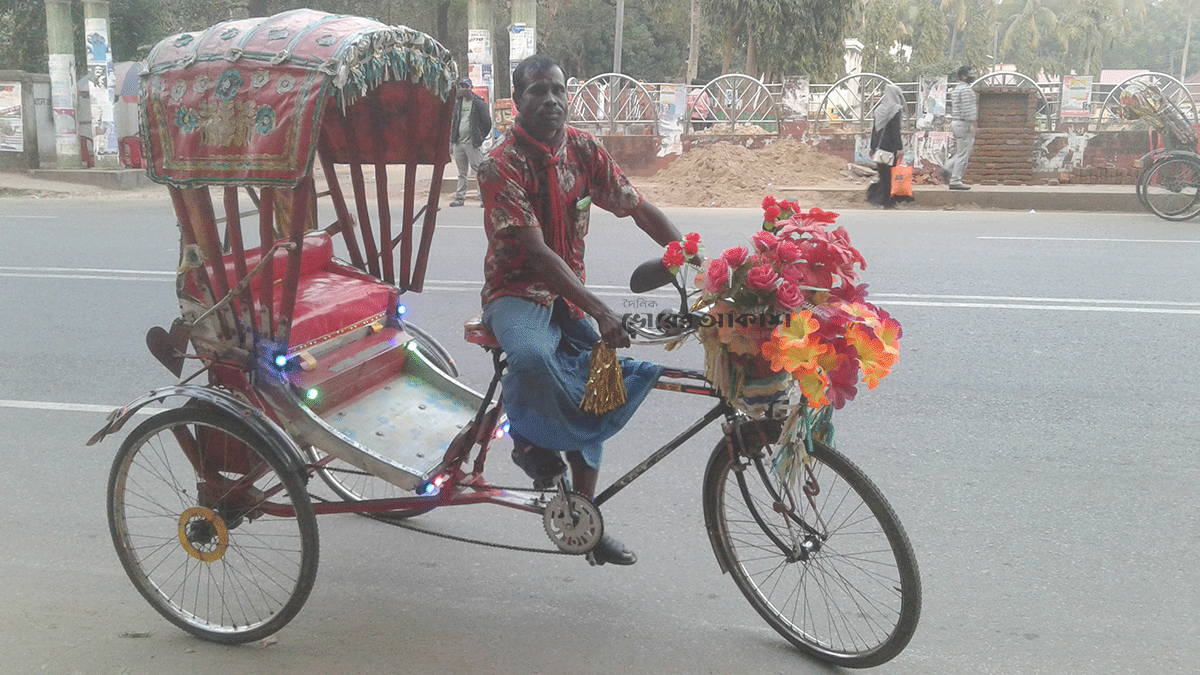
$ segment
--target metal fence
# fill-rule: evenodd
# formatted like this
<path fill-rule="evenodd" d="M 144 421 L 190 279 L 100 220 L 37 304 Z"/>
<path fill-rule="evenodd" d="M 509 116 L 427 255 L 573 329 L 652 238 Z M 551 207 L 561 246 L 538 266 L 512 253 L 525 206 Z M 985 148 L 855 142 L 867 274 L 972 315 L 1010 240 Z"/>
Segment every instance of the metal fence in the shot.
<path fill-rule="evenodd" d="M 689 132 L 780 134 L 785 121 L 807 120 L 814 131 L 833 133 L 860 133 L 870 129 L 872 113 L 885 85 L 893 83 L 881 75 L 870 73 L 852 74 L 831 84 L 765 83 L 746 75 L 732 74 L 719 77 L 704 86 L 638 82 L 624 75 L 610 73 L 582 82 L 569 82 L 573 123 L 601 135 Z M 1200 83 L 1185 84 L 1164 73 L 1142 73 L 1118 83 L 1093 83 L 1086 103 L 1072 100 L 1068 91 L 1065 111 L 1063 82 L 1040 82 L 1022 73 L 998 71 L 981 76 L 973 86 L 1000 86 L 1037 91 L 1036 129 L 1050 132 L 1065 124 L 1087 124 L 1091 130 L 1114 129 L 1129 124 L 1119 117 L 1120 92 L 1135 81 L 1149 81 L 1194 124 L 1200 123 Z M 921 98 L 930 89 L 916 82 L 896 82 L 906 97 L 906 126 L 911 127 L 928 112 L 929 103 Z M 943 99 L 939 111 L 950 114 L 947 100 Z"/>

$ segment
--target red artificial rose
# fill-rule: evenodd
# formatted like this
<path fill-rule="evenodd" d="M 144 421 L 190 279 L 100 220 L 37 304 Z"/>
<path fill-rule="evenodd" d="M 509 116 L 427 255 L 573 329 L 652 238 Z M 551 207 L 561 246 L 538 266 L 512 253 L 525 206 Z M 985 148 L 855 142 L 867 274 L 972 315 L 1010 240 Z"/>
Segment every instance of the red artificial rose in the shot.
<path fill-rule="evenodd" d="M 721 257 L 728 263 L 730 267 L 738 267 L 745 261 L 748 255 L 748 249 L 743 246 L 728 248 L 723 252 Z"/>
<path fill-rule="evenodd" d="M 728 285 L 730 277 L 730 268 L 728 263 L 722 258 L 717 258 L 707 261 L 704 276 L 704 282 L 705 290 L 709 293 L 717 293 L 723 289 Z"/>
<path fill-rule="evenodd" d="M 778 276 L 774 269 L 769 265 L 764 265 L 755 266 L 748 274 L 746 283 L 750 288 L 758 290 L 766 290 L 770 289 L 778 278 Z"/>
<path fill-rule="evenodd" d="M 699 252 L 699 244 L 698 239 L 694 241 L 690 239 L 683 242 L 682 247 L 683 252 L 689 257 L 694 256 Z"/>
<path fill-rule="evenodd" d="M 762 199 L 762 207 L 765 211 L 768 207 L 776 205 L 776 199 L 772 196 L 768 195 Z"/>
<path fill-rule="evenodd" d="M 779 244 L 778 238 L 770 232 L 760 231 L 753 235 L 752 240 L 756 248 L 760 252 L 766 252 L 774 250 Z"/>
<path fill-rule="evenodd" d="M 776 221 L 782 212 L 779 207 L 775 205 L 771 205 L 764 207 L 764 220 L 772 222 Z"/>
<path fill-rule="evenodd" d="M 776 252 L 776 256 L 779 261 L 785 263 L 791 263 L 798 260 L 803 256 L 800 249 L 795 243 L 785 240 L 779 243 Z"/>
<path fill-rule="evenodd" d="M 694 242 L 699 243 L 701 238 L 699 234 L 695 232 L 691 232 L 686 235 L 685 240 L 689 242 Z"/>
<path fill-rule="evenodd" d="M 686 260 L 684 253 L 678 241 L 672 241 L 667 247 L 662 259 L 663 265 L 668 268 L 677 268 L 685 264 Z"/>
<path fill-rule="evenodd" d="M 831 224 L 835 222 L 839 214 L 831 211 L 824 211 L 818 207 L 813 207 L 803 217 L 806 222 L 815 223 Z"/>
<path fill-rule="evenodd" d="M 795 284 L 790 281 L 784 280 L 776 289 L 776 300 L 781 309 L 788 310 L 793 310 L 797 308 L 804 302 L 805 296 L 803 291 Z"/>

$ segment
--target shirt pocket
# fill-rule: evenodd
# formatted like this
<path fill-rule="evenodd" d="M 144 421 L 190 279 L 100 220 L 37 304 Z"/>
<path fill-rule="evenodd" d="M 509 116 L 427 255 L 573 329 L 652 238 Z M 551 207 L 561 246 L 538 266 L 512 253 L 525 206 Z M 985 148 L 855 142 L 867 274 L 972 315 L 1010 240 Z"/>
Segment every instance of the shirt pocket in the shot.
<path fill-rule="evenodd" d="M 588 232 L 590 220 L 591 202 L 591 196 L 583 196 L 573 202 L 569 208 L 571 212 L 571 217 L 573 221 L 573 231 L 575 238 L 580 239 L 584 238 Z"/>

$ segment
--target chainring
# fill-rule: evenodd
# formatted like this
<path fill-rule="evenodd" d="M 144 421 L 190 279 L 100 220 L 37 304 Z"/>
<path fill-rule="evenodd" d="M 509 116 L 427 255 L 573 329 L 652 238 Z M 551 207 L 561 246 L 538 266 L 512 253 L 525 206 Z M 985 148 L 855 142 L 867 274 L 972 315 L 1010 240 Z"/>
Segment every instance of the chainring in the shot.
<path fill-rule="evenodd" d="M 543 520 L 546 533 L 558 548 L 565 553 L 577 555 L 587 553 L 598 543 L 603 535 L 603 521 L 599 510 L 587 497 L 576 491 L 560 492 L 549 501 L 543 512 Z"/>

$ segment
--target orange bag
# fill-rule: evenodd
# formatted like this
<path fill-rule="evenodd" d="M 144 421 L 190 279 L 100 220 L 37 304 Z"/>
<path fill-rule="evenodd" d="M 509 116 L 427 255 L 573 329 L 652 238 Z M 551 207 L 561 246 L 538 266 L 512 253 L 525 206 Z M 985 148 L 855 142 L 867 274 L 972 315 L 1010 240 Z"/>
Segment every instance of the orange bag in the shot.
<path fill-rule="evenodd" d="M 892 168 L 891 175 L 891 194 L 892 198 L 901 197 L 913 198 L 913 180 L 912 167 L 905 164 L 900 164 Z"/>

